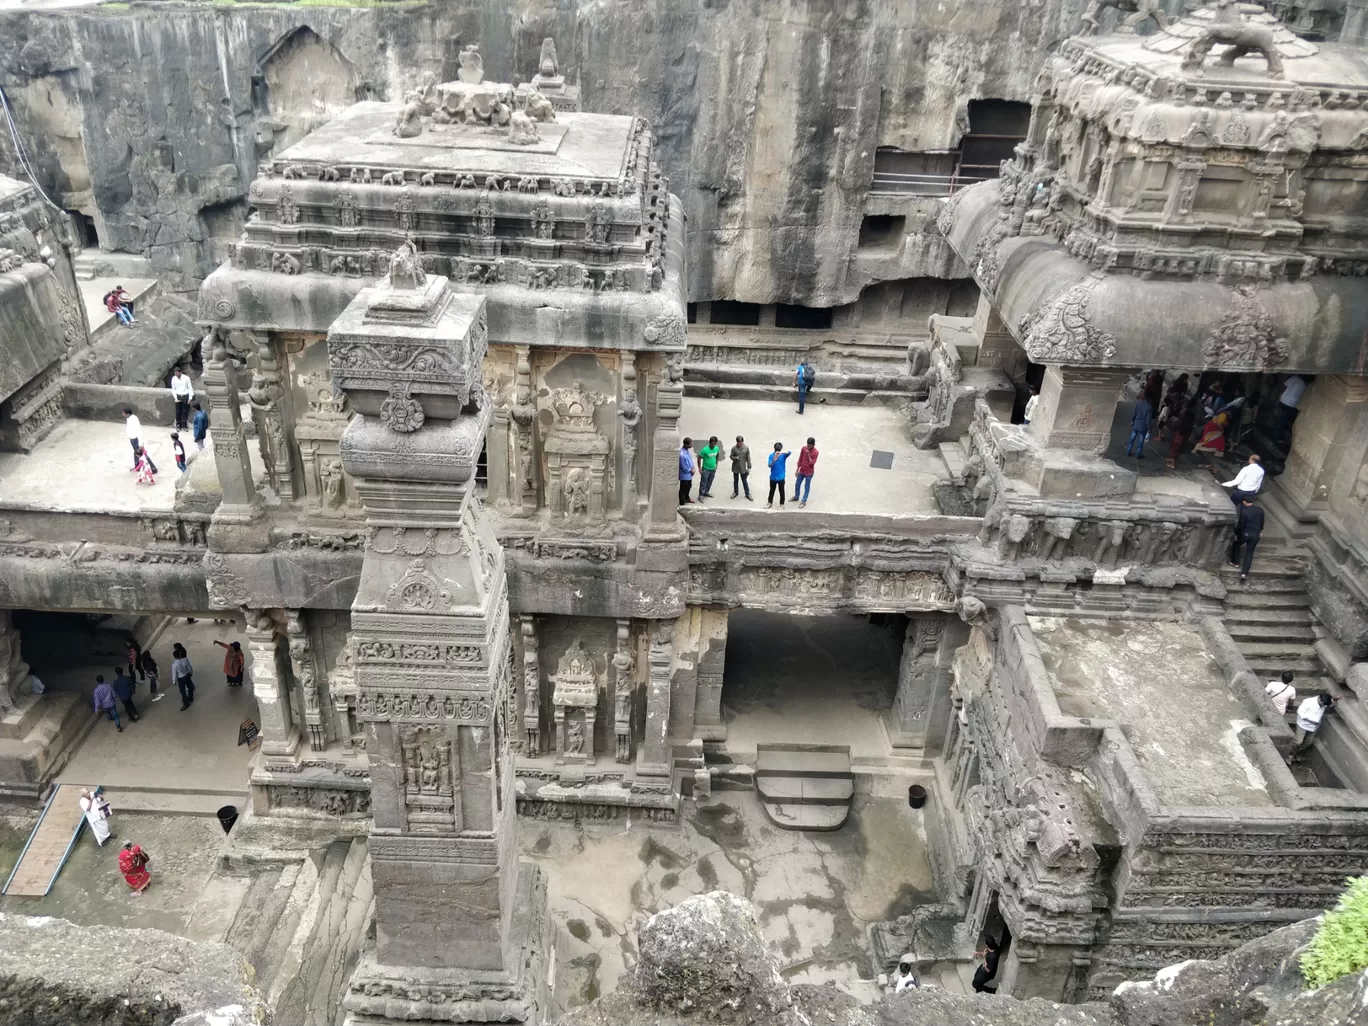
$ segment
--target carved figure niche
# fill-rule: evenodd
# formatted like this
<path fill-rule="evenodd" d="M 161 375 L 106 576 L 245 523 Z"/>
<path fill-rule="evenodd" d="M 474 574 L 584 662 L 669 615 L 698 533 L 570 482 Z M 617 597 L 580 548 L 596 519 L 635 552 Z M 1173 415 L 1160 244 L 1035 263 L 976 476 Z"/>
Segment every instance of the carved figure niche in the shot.
<path fill-rule="evenodd" d="M 609 402 L 609 397 L 601 393 L 588 391 L 582 381 L 576 381 L 573 387 L 550 390 L 549 398 L 553 414 L 552 426 L 544 445 L 547 462 L 548 505 L 553 516 L 576 518 L 601 519 L 605 512 L 605 495 L 611 494 L 611 486 L 606 479 L 612 443 L 599 432 L 594 420 L 597 408 Z"/>
<path fill-rule="evenodd" d="M 557 761 L 561 763 L 578 763 L 592 766 L 595 760 L 594 735 L 599 689 L 598 675 L 581 639 L 576 638 L 558 662 L 557 670 L 552 679 Z"/>
<path fill-rule="evenodd" d="M 452 736 L 443 727 L 405 726 L 400 731 L 400 746 L 403 769 L 405 807 L 409 830 L 414 833 L 451 834 L 461 831 L 460 804 L 457 798 L 453 759 Z"/>

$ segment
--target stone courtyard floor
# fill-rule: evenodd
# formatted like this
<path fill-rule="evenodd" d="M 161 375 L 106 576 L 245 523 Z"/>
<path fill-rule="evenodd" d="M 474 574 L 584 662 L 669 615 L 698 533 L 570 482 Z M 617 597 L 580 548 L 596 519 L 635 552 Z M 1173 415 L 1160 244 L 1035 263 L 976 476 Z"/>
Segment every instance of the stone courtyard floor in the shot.
<path fill-rule="evenodd" d="M 872 514 L 939 513 L 931 486 L 938 480 L 949 480 L 944 463 L 937 451 L 920 451 L 912 444 L 906 415 L 888 407 L 809 404 L 803 416 L 797 413 L 796 404 L 769 401 L 684 398 L 679 425 L 680 435 L 692 437 L 701 448 L 712 434 L 718 436 L 722 453 L 709 507 L 765 508 L 768 485 L 767 458 L 777 440 L 792 454 L 788 462 L 788 487 L 791 500 L 799 451 L 810 436 L 815 438 L 819 455 L 807 509 L 815 512 Z M 745 437 L 754 461 L 749 480 L 754 501 L 748 503 L 743 496 L 731 500 L 732 476 L 726 456 L 738 434 Z M 892 453 L 890 469 L 870 466 L 875 452 Z M 695 481 L 693 495 L 696 500 L 699 486 Z M 797 511 L 792 502 L 785 511 Z"/>
<path fill-rule="evenodd" d="M 556 994 L 563 1006 L 573 1007 L 614 989 L 625 967 L 636 961 L 636 931 L 648 916 L 693 895 L 721 888 L 749 898 L 760 910 L 762 927 L 781 951 L 790 981 L 808 983 L 831 981 L 862 997 L 872 998 L 871 971 L 865 932 L 870 923 L 904 914 L 917 905 L 934 900 L 922 813 L 911 811 L 905 801 L 858 796 L 845 827 L 827 834 L 778 830 L 766 819 L 755 792 L 725 791 L 694 804 L 686 802 L 679 827 L 667 827 L 634 821 L 617 826 L 519 821 L 519 844 L 523 857 L 540 865 L 548 873 L 551 909 L 561 935 Z"/>

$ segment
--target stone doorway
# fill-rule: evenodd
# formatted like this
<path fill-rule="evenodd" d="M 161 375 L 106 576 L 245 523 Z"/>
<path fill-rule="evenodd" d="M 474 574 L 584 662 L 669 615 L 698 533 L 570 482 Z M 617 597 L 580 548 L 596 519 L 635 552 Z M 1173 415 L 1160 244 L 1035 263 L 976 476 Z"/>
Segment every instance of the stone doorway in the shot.
<path fill-rule="evenodd" d="M 754 757 L 757 744 L 771 742 L 850 746 L 852 757 L 887 755 L 890 746 L 883 718 L 893 706 L 907 619 L 899 614 L 827 616 L 802 616 L 738 608 L 730 613 L 722 693 L 722 716 L 727 728 L 726 750 L 736 758 Z"/>

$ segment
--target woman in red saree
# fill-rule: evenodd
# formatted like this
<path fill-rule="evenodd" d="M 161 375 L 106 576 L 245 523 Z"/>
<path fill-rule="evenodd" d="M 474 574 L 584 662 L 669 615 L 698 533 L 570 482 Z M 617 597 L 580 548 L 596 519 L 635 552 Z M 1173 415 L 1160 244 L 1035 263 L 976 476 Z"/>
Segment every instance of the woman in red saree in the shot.
<path fill-rule="evenodd" d="M 133 890 L 136 897 L 150 884 L 150 876 L 145 867 L 150 858 L 140 846 L 130 841 L 125 843 L 119 855 L 119 867 L 126 881 Z"/>
<path fill-rule="evenodd" d="M 1217 455 L 1223 455 L 1225 451 L 1225 441 L 1224 434 L 1230 417 L 1224 412 L 1220 412 L 1206 424 L 1197 443 L 1194 447 L 1194 452 Z"/>

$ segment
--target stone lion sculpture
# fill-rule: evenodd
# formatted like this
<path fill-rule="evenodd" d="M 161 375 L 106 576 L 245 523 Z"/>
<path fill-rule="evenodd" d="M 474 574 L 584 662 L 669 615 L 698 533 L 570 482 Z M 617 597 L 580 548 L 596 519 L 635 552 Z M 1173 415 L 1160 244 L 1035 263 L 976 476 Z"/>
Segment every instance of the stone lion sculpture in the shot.
<path fill-rule="evenodd" d="M 1180 66 L 1186 71 L 1200 70 L 1206 57 L 1216 44 L 1225 44 L 1229 47 L 1219 56 L 1218 63 L 1224 66 L 1233 66 L 1235 60 L 1249 53 L 1259 51 L 1265 59 L 1269 77 L 1280 79 L 1284 77 L 1284 63 L 1277 47 L 1273 26 L 1250 21 L 1243 14 L 1237 0 L 1217 0 L 1215 17 L 1192 43 Z"/>
<path fill-rule="evenodd" d="M 422 106 L 418 101 L 410 101 L 404 105 L 396 115 L 392 131 L 395 136 L 402 138 L 411 138 L 420 135 L 423 130 L 421 119 Z"/>

